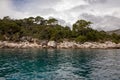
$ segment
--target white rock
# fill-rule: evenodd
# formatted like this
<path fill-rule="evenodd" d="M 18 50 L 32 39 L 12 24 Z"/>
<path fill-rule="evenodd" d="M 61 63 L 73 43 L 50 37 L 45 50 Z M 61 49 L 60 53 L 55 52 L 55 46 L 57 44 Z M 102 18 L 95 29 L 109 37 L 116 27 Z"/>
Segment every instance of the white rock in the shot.
<path fill-rule="evenodd" d="M 57 43 L 54 41 L 49 41 L 47 44 L 48 47 L 56 48 L 57 47 Z"/>

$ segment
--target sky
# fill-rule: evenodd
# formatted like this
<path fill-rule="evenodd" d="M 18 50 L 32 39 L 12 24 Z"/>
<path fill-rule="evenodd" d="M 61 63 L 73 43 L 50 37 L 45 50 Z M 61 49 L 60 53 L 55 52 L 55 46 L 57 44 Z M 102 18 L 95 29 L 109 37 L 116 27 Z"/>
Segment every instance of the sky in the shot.
<path fill-rule="evenodd" d="M 18 19 L 33 16 L 33 17 L 40 16 L 44 17 L 45 18 L 53 17 L 58 19 L 61 24 L 70 26 L 78 20 L 80 19 L 84 19 L 92 22 L 93 24 L 92 23 L 91 27 L 98 30 L 103 30 L 108 31 L 118 29 L 120 29 L 120 0 L 0 0 L 0 18 L 3 18 L 5 16 L 10 16 L 12 18 L 16 18 Z"/>

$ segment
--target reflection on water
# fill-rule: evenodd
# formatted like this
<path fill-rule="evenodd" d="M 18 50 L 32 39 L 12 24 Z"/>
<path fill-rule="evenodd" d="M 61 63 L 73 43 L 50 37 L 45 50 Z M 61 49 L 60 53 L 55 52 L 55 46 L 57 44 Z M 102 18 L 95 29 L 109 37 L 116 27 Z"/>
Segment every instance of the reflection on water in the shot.
<path fill-rule="evenodd" d="M 71 50 L 46 50 L 48 49 L 40 50 L 31 50 L 27 49 L 19 50 L 13 50 L 1 49 L 0 52 L 0 80 L 42 80 L 120 80 L 120 50 L 115 49 L 113 50 L 96 50 L 98 49 L 92 50 L 77 50 L 79 49 Z"/>

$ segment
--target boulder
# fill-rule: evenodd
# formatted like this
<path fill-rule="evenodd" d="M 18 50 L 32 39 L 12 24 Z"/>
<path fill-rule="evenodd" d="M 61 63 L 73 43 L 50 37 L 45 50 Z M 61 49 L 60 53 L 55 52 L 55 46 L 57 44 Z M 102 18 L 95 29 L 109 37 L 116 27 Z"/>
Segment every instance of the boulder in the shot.
<path fill-rule="evenodd" d="M 41 41 L 41 44 L 42 48 L 47 48 L 47 45 L 48 41 L 46 39 L 45 41 Z"/>
<path fill-rule="evenodd" d="M 76 47 L 76 43 L 75 42 L 71 42 L 65 41 L 64 42 L 59 44 L 57 47 L 60 48 L 75 48 Z"/>
<path fill-rule="evenodd" d="M 57 47 L 57 43 L 54 41 L 49 41 L 47 44 L 48 48 L 56 48 Z"/>

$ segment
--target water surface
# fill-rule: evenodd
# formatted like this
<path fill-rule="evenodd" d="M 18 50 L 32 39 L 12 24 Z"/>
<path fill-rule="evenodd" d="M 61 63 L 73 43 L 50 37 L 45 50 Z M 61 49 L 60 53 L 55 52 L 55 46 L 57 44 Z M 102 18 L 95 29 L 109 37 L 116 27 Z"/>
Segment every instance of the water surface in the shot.
<path fill-rule="evenodd" d="M 0 49 L 0 80 L 120 80 L 120 50 L 115 49 L 101 50 L 97 49 L 87 50 L 81 50 L 77 49 L 73 50 L 51 50 L 47 49 L 41 50 L 36 50 L 24 49 L 20 50 L 8 49 Z"/>

